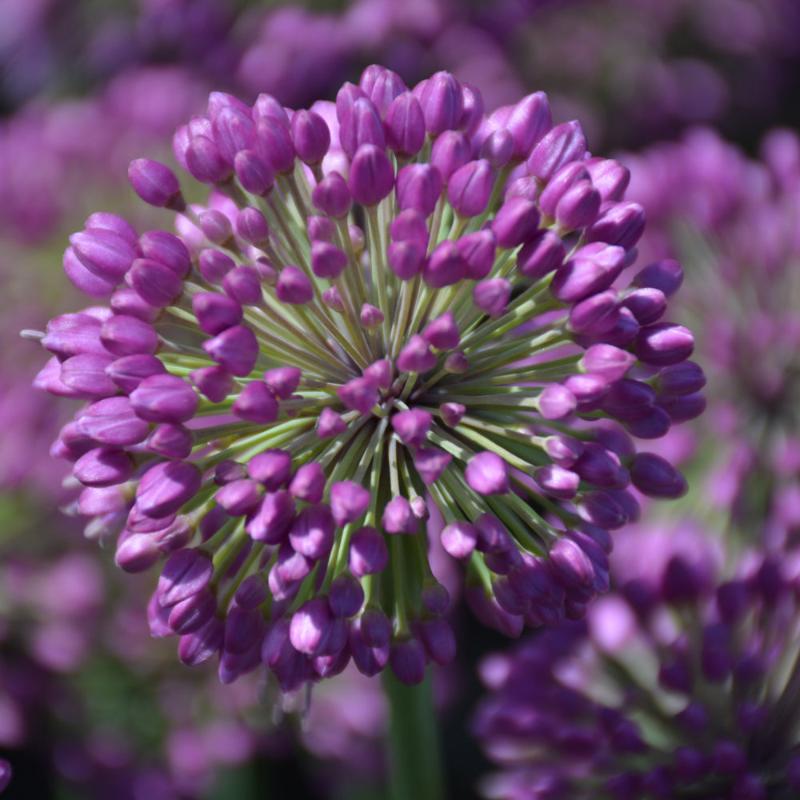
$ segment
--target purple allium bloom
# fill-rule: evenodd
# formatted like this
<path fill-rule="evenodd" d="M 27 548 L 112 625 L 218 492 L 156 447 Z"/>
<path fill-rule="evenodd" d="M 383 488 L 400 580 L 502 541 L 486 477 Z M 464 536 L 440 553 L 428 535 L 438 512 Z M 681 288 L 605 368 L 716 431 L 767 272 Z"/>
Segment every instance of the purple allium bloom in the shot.
<path fill-rule="evenodd" d="M 797 722 L 800 669 L 796 656 L 800 638 L 798 627 L 798 563 L 755 553 L 744 559 L 731 580 L 720 577 L 719 560 L 701 533 L 677 527 L 654 536 L 640 530 L 625 544 L 640 557 L 638 566 L 619 572 L 619 588 L 593 604 L 583 621 L 545 630 L 506 653 L 488 656 L 479 668 L 489 692 L 477 710 L 473 728 L 491 760 L 501 769 L 484 781 L 485 796 L 507 800 L 632 800 L 641 798 L 756 799 L 796 797 L 800 789 Z"/>
<path fill-rule="evenodd" d="M 641 324 L 624 305 L 639 229 L 606 243 L 593 229 L 594 215 L 611 216 L 623 201 L 610 199 L 578 223 L 540 212 L 537 192 L 589 157 L 578 122 L 552 127 L 545 95 L 523 99 L 511 115 L 472 120 L 474 93 L 444 72 L 410 90 L 390 71 L 372 65 L 357 85 L 343 85 L 334 103 L 319 101 L 302 117 L 262 94 L 252 108 L 229 94 L 211 93 L 206 117 L 191 119 L 173 138 L 176 158 L 195 180 L 213 185 L 206 206 L 190 206 L 176 216 L 177 237 L 164 231 L 141 234 L 112 214 L 92 215 L 66 251 L 74 282 L 110 300 L 110 308 L 98 306 L 50 320 L 41 343 L 53 356 L 38 383 L 53 392 L 89 401 L 63 430 L 53 451 L 73 463 L 84 509 L 94 518 L 94 498 L 114 497 L 122 505 L 101 513 L 103 531 L 117 536 L 116 562 L 133 573 L 168 559 L 150 607 L 161 631 L 179 634 L 181 656 L 192 663 L 219 653 L 219 677 L 225 684 L 265 663 L 285 691 L 342 671 L 352 657 L 360 671 L 373 675 L 390 663 L 403 681 L 421 681 L 426 661 L 452 658 L 452 634 L 440 618 L 447 608 L 424 603 L 435 584 L 423 521 L 434 506 L 442 517 L 441 545 L 466 567 L 469 603 L 481 619 L 507 632 L 583 614 L 591 598 L 608 587 L 607 534 L 639 513 L 632 487 L 656 497 L 675 497 L 685 490 L 683 478 L 664 458 L 637 452 L 625 431 L 657 439 L 671 424 L 655 406 L 652 384 L 663 369 L 682 365 L 691 350 L 691 333 L 652 314 Z M 461 143 L 448 177 L 431 180 L 432 196 L 398 212 L 396 160 L 379 123 L 400 99 L 418 112 L 405 118 L 426 143 L 413 159 L 424 166 L 443 138 Z M 184 208 L 180 184 L 164 166 L 139 162 L 130 173 L 138 195 L 156 205 Z M 494 166 L 480 155 L 485 130 L 506 130 L 515 146 Z M 327 236 L 331 252 L 322 259 L 313 232 Z M 475 288 L 477 281 L 502 288 L 498 300 Z M 392 255 L 395 244 L 407 247 L 400 270 Z M 229 218 L 232 235 L 216 222 L 213 214 Z M 521 201 L 518 182 L 537 191 Z M 249 287 L 230 279 L 245 270 Z M 254 166 L 270 180 L 251 180 Z M 564 470 L 556 481 L 547 466 Z"/>

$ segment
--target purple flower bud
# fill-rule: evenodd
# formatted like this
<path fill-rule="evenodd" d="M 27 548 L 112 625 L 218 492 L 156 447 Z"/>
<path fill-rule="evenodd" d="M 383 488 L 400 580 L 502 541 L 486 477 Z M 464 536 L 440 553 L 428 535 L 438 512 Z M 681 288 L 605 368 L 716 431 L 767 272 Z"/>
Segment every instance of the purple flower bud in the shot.
<path fill-rule="evenodd" d="M 666 309 L 667 303 L 665 295 L 658 289 L 644 287 L 633 291 L 626 296 L 623 301 L 624 306 L 630 310 L 640 325 L 649 325 L 660 319 Z"/>
<path fill-rule="evenodd" d="M 231 223 L 227 216 L 221 212 L 214 209 L 210 209 L 200 213 L 198 218 L 202 232 L 209 241 L 215 244 L 225 244 L 232 236 L 233 232 Z"/>
<path fill-rule="evenodd" d="M 425 258 L 425 249 L 417 241 L 395 241 L 388 246 L 388 264 L 396 276 L 402 280 L 409 280 L 421 271 Z"/>
<path fill-rule="evenodd" d="M 426 283 L 433 288 L 441 288 L 455 284 L 466 277 L 467 261 L 460 255 L 456 243 L 446 239 L 436 247 L 423 267 L 423 276 Z"/>
<path fill-rule="evenodd" d="M 424 217 L 431 216 L 442 191 L 442 179 L 438 170 L 428 164 L 409 164 L 399 170 L 397 177 L 397 199 L 400 210 L 414 209 Z"/>
<path fill-rule="evenodd" d="M 567 538 L 559 538 L 550 550 L 548 563 L 554 576 L 567 592 L 583 592 L 591 589 L 594 579 L 594 568 L 591 561 L 577 543 Z"/>
<path fill-rule="evenodd" d="M 443 667 L 452 662 L 456 654 L 456 642 L 454 632 L 449 622 L 440 617 L 420 622 L 418 628 L 419 634 L 429 658 Z"/>
<path fill-rule="evenodd" d="M 170 423 L 165 423 L 155 427 L 148 438 L 146 444 L 147 450 L 167 458 L 176 459 L 184 459 L 190 455 L 193 445 L 193 437 L 191 431 L 183 426 Z"/>
<path fill-rule="evenodd" d="M 242 150 L 235 155 L 233 163 L 237 179 L 246 192 L 264 197 L 270 192 L 274 184 L 274 173 L 272 169 L 260 155 L 253 150 Z"/>
<path fill-rule="evenodd" d="M 385 531 L 390 534 L 413 534 L 417 533 L 418 527 L 418 521 L 413 515 L 410 504 L 406 498 L 401 496 L 396 496 L 389 501 L 385 507 L 382 517 L 382 524 Z"/>
<path fill-rule="evenodd" d="M 596 344 L 587 348 L 580 362 L 581 368 L 587 373 L 599 375 L 611 382 L 616 382 L 623 378 L 636 361 L 633 355 L 612 345 L 602 344 Z"/>
<path fill-rule="evenodd" d="M 590 336 L 597 336 L 612 328 L 617 323 L 620 303 L 616 292 L 612 290 L 595 294 L 575 304 L 572 308 L 569 315 L 569 329 L 575 333 Z"/>
<path fill-rule="evenodd" d="M 436 73 L 426 80 L 419 94 L 420 104 L 422 108 L 427 132 L 433 136 L 437 136 L 444 131 L 457 128 L 463 112 L 463 98 L 461 86 L 454 76 L 444 71 Z"/>
<path fill-rule="evenodd" d="M 423 337 L 415 334 L 410 338 L 408 342 L 401 350 L 396 362 L 398 371 L 404 372 L 425 373 L 434 367 L 437 361 L 436 357 Z"/>
<path fill-rule="evenodd" d="M 122 279 L 133 261 L 138 255 L 136 244 L 114 231 L 103 228 L 92 228 L 74 234 L 69 238 L 72 249 L 82 265 L 97 277 L 109 283 L 117 283 Z"/>
<path fill-rule="evenodd" d="M 448 311 L 428 324 L 423 331 L 422 336 L 431 346 L 439 350 L 445 350 L 452 349 L 458 346 L 460 341 L 459 331 L 452 312 Z"/>
<path fill-rule="evenodd" d="M 316 428 L 317 435 L 321 438 L 327 438 L 335 436 L 343 432 L 347 429 L 347 425 L 339 414 L 329 407 L 325 407 L 320 413 Z"/>
<path fill-rule="evenodd" d="M 591 225 L 596 219 L 600 208 L 601 199 L 599 194 L 589 181 L 578 181 L 562 195 L 555 209 L 555 217 L 560 226 L 564 229 L 572 231 Z"/>
<path fill-rule="evenodd" d="M 312 111 L 300 110 L 294 113 L 291 120 L 291 133 L 296 153 L 301 160 L 310 165 L 314 165 L 320 163 L 328 150 L 331 140 L 330 132 L 326 123 L 320 115 Z"/>
<path fill-rule="evenodd" d="M 488 204 L 494 181 L 494 175 L 490 165 L 484 158 L 466 164 L 454 172 L 448 181 L 448 198 L 456 213 L 462 217 L 474 217 L 483 213 Z"/>
<path fill-rule="evenodd" d="M 396 216 L 393 220 L 390 227 L 390 234 L 393 241 L 398 242 L 412 242 L 420 246 L 424 252 L 427 247 L 429 239 L 429 234 L 425 218 L 417 209 L 407 209 Z"/>
<path fill-rule="evenodd" d="M 118 542 L 114 560 L 116 565 L 125 572 L 132 573 L 142 572 L 148 569 L 158 561 L 161 555 L 152 536 L 145 534 L 133 534 Z"/>
<path fill-rule="evenodd" d="M 113 315 L 104 322 L 100 330 L 100 339 L 107 350 L 117 356 L 124 356 L 138 354 L 152 354 L 158 349 L 158 336 L 150 323 L 127 315 Z"/>
<path fill-rule="evenodd" d="M 362 486 L 351 481 L 341 481 L 331 485 L 330 500 L 333 516 L 337 526 L 341 527 L 348 523 L 357 521 L 365 512 L 370 502 L 370 492 Z"/>
<path fill-rule="evenodd" d="M 565 165 L 555 173 L 542 191 L 539 200 L 539 206 L 542 213 L 555 219 L 558 205 L 567 192 L 580 182 L 591 184 L 589 173 L 583 162 L 572 162 Z M 599 203 L 595 214 L 599 211 Z"/>
<path fill-rule="evenodd" d="M 78 395 L 91 398 L 109 397 L 118 393 L 118 387 L 107 374 L 107 369 L 113 362 L 113 357 L 92 353 L 85 353 L 76 356 L 72 356 L 62 363 L 60 373 L 61 382 Z"/>
<path fill-rule="evenodd" d="M 233 414 L 241 419 L 262 424 L 271 423 L 277 419 L 279 411 L 279 405 L 270 388 L 262 381 L 253 381 L 244 387 L 232 407 Z"/>
<path fill-rule="evenodd" d="M 339 313 L 343 313 L 344 309 L 344 304 L 341 295 L 336 286 L 332 286 L 322 292 L 322 299 L 326 306 L 327 306 Z"/>
<path fill-rule="evenodd" d="M 498 211 L 492 223 L 492 230 L 496 237 L 497 244 L 502 248 L 514 248 L 534 237 L 537 231 L 539 222 L 539 214 L 535 204 L 528 200 L 518 197 L 512 197 L 504 203 Z"/>
<path fill-rule="evenodd" d="M 609 288 L 622 271 L 625 261 L 625 252 L 622 248 L 595 243 L 586 246 L 577 251 L 573 257 L 558 269 L 551 284 L 551 291 L 556 298 L 566 303 L 573 303 Z"/>
<path fill-rule="evenodd" d="M 690 356 L 694 348 L 694 339 L 690 331 L 685 327 L 668 323 L 660 323 L 642 328 L 636 340 L 635 351 L 639 358 L 646 363 L 659 366 L 669 366 L 683 361 Z"/>
<path fill-rule="evenodd" d="M 262 156 L 275 172 L 285 174 L 290 172 L 294 169 L 295 152 L 290 133 L 287 127 L 280 122 L 266 117 L 258 121 L 256 128 L 256 151 Z"/>
<path fill-rule="evenodd" d="M 220 251 L 212 249 L 205 249 L 200 252 L 198 260 L 198 268 L 202 276 L 210 283 L 221 283 L 227 273 L 235 267 L 235 262 L 228 256 Z"/>
<path fill-rule="evenodd" d="M 322 466 L 315 462 L 311 462 L 300 466 L 291 480 L 289 487 L 289 491 L 294 498 L 314 504 L 318 503 L 322 500 L 326 479 Z"/>
<path fill-rule="evenodd" d="M 548 100 L 546 94 L 542 92 L 536 92 L 525 97 L 516 104 L 510 114 L 505 124 L 513 139 L 514 147 L 513 155 L 515 159 L 524 159 L 552 126 L 552 119 Z"/>
<path fill-rule="evenodd" d="M 660 397 L 658 403 L 658 408 L 666 412 L 672 423 L 679 423 L 688 421 L 699 416 L 705 411 L 706 405 L 706 398 L 700 393 L 675 397 Z"/>
<path fill-rule="evenodd" d="M 454 374 L 462 374 L 468 371 L 469 367 L 469 363 L 465 355 L 461 351 L 456 351 L 450 353 L 446 358 L 444 364 L 444 369 L 448 372 Z"/>
<path fill-rule="evenodd" d="M 170 556 L 165 563 L 158 581 L 156 592 L 159 604 L 163 607 L 173 606 L 197 594 L 207 587 L 213 576 L 213 566 L 210 557 L 202 551 L 197 549 L 188 548 L 177 551 Z"/>
<path fill-rule="evenodd" d="M 316 597 L 303 604 L 292 616 L 289 632 L 291 644 L 297 651 L 311 655 L 318 653 L 324 648 L 331 629 L 332 618 L 330 609 L 326 600 L 320 597 Z"/>
<path fill-rule="evenodd" d="M 519 252 L 517 258 L 517 266 L 520 272 L 532 281 L 538 280 L 553 271 L 561 267 L 566 253 L 563 243 L 560 238 L 550 231 L 546 231 L 525 244 Z"/>
<path fill-rule="evenodd" d="M 147 517 L 158 519 L 178 511 L 183 504 L 194 496 L 200 488 L 202 480 L 200 472 L 194 465 L 181 461 L 166 461 L 151 467 L 142 477 L 136 490 L 136 507 Z"/>
<path fill-rule="evenodd" d="M 185 153 L 186 167 L 193 177 L 202 183 L 215 184 L 220 184 L 226 181 L 231 175 L 230 165 L 225 161 L 216 143 L 207 136 L 199 135 L 191 138 Z"/>
<path fill-rule="evenodd" d="M 129 287 L 120 287 L 115 290 L 110 299 L 110 307 L 116 315 L 129 315 L 150 323 L 154 322 L 160 315 L 160 310 L 149 303 L 134 289 Z"/>
<path fill-rule="evenodd" d="M 553 497 L 564 499 L 571 499 L 577 492 L 580 480 L 579 475 L 572 471 L 556 465 L 549 465 L 536 470 L 534 477 L 545 493 Z"/>
<path fill-rule="evenodd" d="M 641 287 L 647 287 L 659 289 L 667 298 L 675 293 L 683 282 L 683 271 L 679 263 L 671 259 L 665 259 L 646 266 L 635 275 L 632 284 Z"/>
<path fill-rule="evenodd" d="M 528 158 L 527 165 L 529 173 L 544 181 L 549 181 L 556 171 L 569 162 L 582 160 L 586 152 L 586 140 L 580 124 L 576 121 L 572 121 L 555 126 L 536 145 Z"/>
<path fill-rule="evenodd" d="M 360 577 L 381 572 L 388 566 L 388 549 L 383 535 L 373 527 L 362 527 L 355 532 L 351 538 L 349 554 L 349 568 L 353 575 Z"/>
<path fill-rule="evenodd" d="M 421 105 L 411 92 L 404 92 L 393 99 L 387 109 L 384 124 L 387 143 L 390 149 L 402 157 L 413 157 L 421 150 L 425 137 L 425 121 Z"/>
<path fill-rule="evenodd" d="M 291 454 L 281 450 L 269 450 L 252 457 L 247 465 L 247 471 L 252 479 L 264 485 L 268 491 L 274 491 L 284 486 L 288 481 L 291 474 Z"/>
<path fill-rule="evenodd" d="M 307 233 L 310 242 L 321 241 L 332 243 L 335 233 L 335 228 L 331 219 L 326 216 L 309 216 L 306 223 Z"/>
<path fill-rule="evenodd" d="M 478 534 L 476 527 L 472 524 L 463 520 L 459 520 L 446 525 L 442 530 L 440 536 L 442 546 L 448 554 L 457 559 L 466 559 L 471 555 L 477 544 Z"/>
<path fill-rule="evenodd" d="M 192 418 L 197 410 L 198 398 L 191 386 L 181 378 L 168 374 L 157 374 L 144 379 L 130 396 L 131 403 L 138 416 L 149 421 L 179 423 L 184 422 Z"/>
<path fill-rule="evenodd" d="M 545 419 L 556 420 L 562 419 L 573 413 L 576 407 L 577 402 L 575 397 L 570 390 L 563 386 L 556 384 L 551 384 L 542 391 L 538 398 L 538 407 L 540 412 Z"/>
<path fill-rule="evenodd" d="M 425 651 L 419 640 L 412 638 L 410 639 L 397 639 L 391 646 L 389 660 L 393 673 L 400 682 L 409 685 L 421 683 L 425 674 Z"/>
<path fill-rule="evenodd" d="M 445 185 L 454 173 L 469 162 L 471 157 L 471 148 L 468 140 L 463 133 L 456 131 L 446 131 L 436 138 L 432 147 L 430 163 L 439 173 Z"/>
<path fill-rule="evenodd" d="M 311 248 L 311 260 L 312 270 L 317 277 L 332 279 L 338 278 L 347 266 L 348 260 L 347 255 L 337 246 L 324 241 L 313 241 Z"/>
<path fill-rule="evenodd" d="M 641 205 L 631 202 L 616 203 L 607 208 L 587 232 L 587 241 L 600 241 L 620 246 L 626 249 L 632 248 L 641 237 L 645 226 L 645 212 Z"/>
<path fill-rule="evenodd" d="M 452 460 L 452 456 L 445 452 L 436 448 L 418 448 L 414 455 L 414 466 L 425 484 L 429 485 L 437 481 Z"/>
<path fill-rule="evenodd" d="M 312 202 L 316 208 L 334 218 L 342 218 L 346 216 L 352 204 L 352 198 L 346 180 L 337 172 L 331 172 L 322 179 L 314 188 L 312 194 Z"/>
<path fill-rule="evenodd" d="M 105 447 L 90 450 L 78 459 L 73 468 L 73 474 L 84 486 L 103 487 L 115 485 L 125 481 L 133 474 L 133 464 L 127 453 L 123 450 Z"/>
<path fill-rule="evenodd" d="M 256 246 L 261 246 L 268 243 L 269 235 L 269 226 L 262 212 L 255 208 L 251 207 L 246 207 L 238 211 L 236 216 L 234 225 L 236 234 L 245 241 Z"/>
<path fill-rule="evenodd" d="M 227 295 L 239 303 L 246 305 L 258 305 L 262 299 L 261 281 L 255 268 L 246 265 L 237 267 L 230 271 L 223 280 L 223 287 Z"/>
<path fill-rule="evenodd" d="M 464 129 L 468 136 L 472 136 L 479 126 L 484 113 L 484 104 L 480 91 L 475 87 L 468 84 L 462 84 L 462 102 L 463 108 L 461 117 L 459 121 L 458 127 Z"/>
<path fill-rule="evenodd" d="M 113 291 L 116 285 L 116 279 L 102 277 L 89 270 L 80 260 L 72 247 L 68 247 L 64 253 L 62 264 L 65 273 L 69 279 L 80 291 L 89 296 L 99 298 L 108 297 Z"/>
<path fill-rule="evenodd" d="M 137 159 L 130 162 L 128 169 L 128 178 L 135 192 L 144 202 L 157 207 L 166 207 L 181 211 L 184 205 L 178 180 L 172 170 L 160 162 L 147 159 Z"/>
<path fill-rule="evenodd" d="M 307 276 L 299 268 L 290 265 L 285 267 L 281 270 L 276 287 L 276 293 L 279 300 L 292 305 L 302 305 L 309 302 L 313 299 L 313 285 Z"/>
<path fill-rule="evenodd" d="M 291 525 L 295 513 L 294 501 L 287 491 L 281 490 L 265 494 L 258 509 L 247 522 L 246 529 L 252 539 L 270 544 L 280 543 L 285 537 Z"/>
<path fill-rule="evenodd" d="M 482 280 L 473 287 L 473 301 L 475 306 L 491 317 L 499 317 L 505 313 L 511 296 L 512 287 L 510 282 L 503 278 Z"/>
<path fill-rule="evenodd" d="M 664 498 L 677 498 L 686 493 L 688 487 L 684 478 L 670 463 L 660 456 L 652 453 L 643 452 L 636 455 L 630 468 L 631 481 L 640 491 L 649 496 Z"/>
<path fill-rule="evenodd" d="M 589 173 L 593 184 L 601 194 L 603 201 L 620 201 L 624 195 L 630 180 L 630 171 L 617 161 L 612 159 L 592 158 L 585 162 L 585 166 Z"/>
<path fill-rule="evenodd" d="M 347 408 L 363 414 L 369 413 L 374 405 L 379 401 L 379 396 L 377 388 L 373 382 L 367 378 L 361 377 L 352 379 L 337 389 L 337 394 Z"/>
<path fill-rule="evenodd" d="M 104 399 L 94 403 L 84 410 L 77 421 L 77 429 L 84 435 L 105 445 L 122 447 L 132 445 L 144 440 L 150 430 L 148 424 L 136 415 L 128 398 L 117 397 Z"/>
<path fill-rule="evenodd" d="M 314 561 L 327 557 L 333 543 L 334 535 L 334 521 L 330 508 L 326 505 L 319 504 L 306 507 L 296 517 L 289 531 L 289 540 L 295 551 Z"/>
<path fill-rule="evenodd" d="M 233 388 L 233 377 L 226 369 L 220 366 L 211 366 L 194 370 L 190 375 L 191 380 L 200 392 L 211 401 L 216 403 L 221 402 L 226 398 Z"/>
<path fill-rule="evenodd" d="M 338 618 L 350 618 L 359 612 L 364 602 L 364 593 L 360 583 L 352 575 L 342 574 L 332 581 L 329 593 L 329 605 L 334 616 Z"/>
<path fill-rule="evenodd" d="M 666 395 L 675 395 L 679 396 L 696 393 L 706 385 L 706 379 L 702 369 L 699 365 L 693 362 L 685 361 L 674 365 L 668 366 L 661 370 L 658 376 L 658 385 L 660 392 Z"/>
<path fill-rule="evenodd" d="M 279 367 L 268 370 L 264 373 L 264 379 L 266 383 L 277 397 L 281 399 L 287 399 L 291 397 L 297 389 L 300 383 L 302 376 L 302 371 L 296 367 Z"/>
<path fill-rule="evenodd" d="M 374 206 L 390 194 L 393 188 L 395 176 L 392 166 L 384 150 L 372 144 L 367 144 L 360 146 L 352 161 L 348 185 L 353 198 L 363 206 Z"/>
<path fill-rule="evenodd" d="M 369 98 L 363 96 L 355 99 L 349 113 L 340 123 L 339 137 L 342 149 L 347 156 L 352 160 L 360 147 L 369 144 L 383 151 L 386 146 L 386 142 L 383 125 L 377 109 Z"/>
<path fill-rule="evenodd" d="M 456 427 L 460 422 L 466 412 L 466 407 L 458 403 L 444 403 L 438 407 L 440 415 L 444 423 L 450 427 Z"/>
<path fill-rule="evenodd" d="M 485 451 L 473 456 L 469 461 L 465 473 L 466 481 L 472 489 L 482 495 L 503 494 L 510 490 L 508 466 L 501 457 L 490 451 Z"/>
<path fill-rule="evenodd" d="M 466 277 L 472 280 L 480 280 L 488 276 L 494 264 L 497 241 L 493 232 L 489 228 L 465 235 L 456 241 L 456 250 L 466 263 L 467 267 Z"/>
<path fill-rule="evenodd" d="M 481 158 L 486 159 L 494 169 L 499 169 L 505 166 L 511 160 L 514 149 L 514 143 L 513 138 L 510 132 L 503 127 L 492 132 L 482 143 L 479 154 Z"/>
<path fill-rule="evenodd" d="M 201 330 L 210 335 L 216 335 L 227 329 L 237 325 L 241 322 L 243 314 L 241 305 L 230 297 L 210 292 L 196 293 L 192 298 L 192 308 Z"/>

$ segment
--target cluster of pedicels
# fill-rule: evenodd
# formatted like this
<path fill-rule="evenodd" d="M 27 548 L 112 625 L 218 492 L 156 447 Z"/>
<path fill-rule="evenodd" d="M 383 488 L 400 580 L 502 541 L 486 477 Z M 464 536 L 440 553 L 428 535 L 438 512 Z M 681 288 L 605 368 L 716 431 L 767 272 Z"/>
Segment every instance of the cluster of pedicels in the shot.
<path fill-rule="evenodd" d="M 732 579 L 723 577 L 707 535 L 691 523 L 676 523 L 651 533 L 638 530 L 630 540 L 639 562 L 619 583 L 619 589 L 595 602 L 582 622 L 565 623 L 528 639 L 510 652 L 487 657 L 480 670 L 490 691 L 478 710 L 474 728 L 490 758 L 501 768 L 483 784 L 486 796 L 508 800 L 675 800 L 790 800 L 800 793 L 800 744 L 797 722 L 800 711 L 800 679 L 798 610 L 800 587 L 797 559 L 779 559 L 756 552 L 743 558 Z M 641 568 L 654 555 L 656 564 Z"/>
<path fill-rule="evenodd" d="M 286 691 L 342 670 L 351 659 L 368 676 L 390 664 L 401 681 L 420 681 L 427 661 L 447 662 L 455 652 L 446 593 L 431 572 L 425 523 L 432 505 L 444 517 L 440 544 L 466 567 L 469 601 L 482 619 L 506 632 L 582 614 L 593 595 L 608 589 L 608 532 L 638 516 L 635 490 L 657 497 L 676 497 L 686 489 L 682 476 L 662 457 L 637 450 L 631 437 L 658 438 L 670 428 L 675 399 L 700 389 L 703 373 L 691 362 L 692 334 L 661 318 L 683 275 L 671 259 L 629 271 L 645 221 L 641 206 L 622 201 L 629 172 L 615 161 L 590 156 L 578 122 L 553 125 L 546 96 L 538 92 L 485 117 L 479 93 L 440 72 L 410 90 L 388 69 L 372 66 L 330 101 L 292 112 L 263 94 L 252 107 L 227 94 L 211 93 L 206 117 L 195 117 L 174 135 L 175 158 L 195 180 L 213 187 L 205 205 L 186 205 L 176 175 L 165 165 L 146 159 L 131 162 L 129 180 L 143 201 L 175 211 L 178 235 L 161 230 L 139 232 L 115 214 L 93 213 L 65 250 L 64 269 L 79 289 L 108 303 L 52 319 L 39 339 L 52 356 L 36 383 L 51 392 L 89 401 L 62 430 L 52 452 L 72 462 L 74 479 L 84 487 L 76 504 L 92 537 L 116 537 L 116 563 L 126 571 L 139 572 L 166 558 L 148 613 L 155 636 L 178 635 L 180 659 L 191 665 L 219 655 L 219 677 L 226 683 L 264 663 Z"/>

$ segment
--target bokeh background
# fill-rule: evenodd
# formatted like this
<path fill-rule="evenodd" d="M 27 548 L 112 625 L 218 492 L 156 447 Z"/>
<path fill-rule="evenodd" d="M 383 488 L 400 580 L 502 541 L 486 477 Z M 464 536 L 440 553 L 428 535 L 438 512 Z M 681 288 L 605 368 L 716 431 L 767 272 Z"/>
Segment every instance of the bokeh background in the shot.
<path fill-rule="evenodd" d="M 48 448 L 70 408 L 29 387 L 43 359 L 36 347 L 17 338 L 20 329 L 41 327 L 53 313 L 81 305 L 60 270 L 65 239 L 93 209 L 120 209 L 145 226 L 149 220 L 124 179 L 128 160 L 141 155 L 172 161 L 169 145 L 174 127 L 204 106 L 209 89 L 232 91 L 250 101 L 263 91 L 296 108 L 333 95 L 343 80 L 355 80 L 365 66 L 376 61 L 397 71 L 410 84 L 441 68 L 480 88 L 489 110 L 540 88 L 550 94 L 556 120 L 581 119 L 594 151 L 618 154 L 639 172 L 631 188 L 635 199 L 653 200 L 656 234 L 645 244 L 655 251 L 674 250 L 673 225 L 688 210 L 709 211 L 708 184 L 713 181 L 718 205 L 731 204 L 732 229 L 751 189 L 749 160 L 762 152 L 797 166 L 796 140 L 763 139 L 770 130 L 800 126 L 800 3 L 794 0 L 372 0 L 278 4 L 240 0 L 0 0 L 0 552 L 0 756 L 13 763 L 15 775 L 4 796 L 28 800 L 170 800 L 180 798 L 377 798 L 383 795 L 385 708 L 379 685 L 349 672 L 315 692 L 310 709 L 281 707 L 254 676 L 224 688 L 210 669 L 187 670 L 176 663 L 171 645 L 150 638 L 144 612 L 148 581 L 118 576 L 108 555 L 72 517 L 59 463 L 49 460 Z M 451 797 L 477 798 L 476 782 L 489 767 L 467 732 L 480 690 L 474 663 L 504 642 L 459 613 L 459 663 L 435 678 Z M 670 440 L 672 452 L 706 465 L 710 457 L 697 437 Z M 737 491 L 719 478 L 723 506 Z M 706 232 L 722 228 L 709 218 Z"/>

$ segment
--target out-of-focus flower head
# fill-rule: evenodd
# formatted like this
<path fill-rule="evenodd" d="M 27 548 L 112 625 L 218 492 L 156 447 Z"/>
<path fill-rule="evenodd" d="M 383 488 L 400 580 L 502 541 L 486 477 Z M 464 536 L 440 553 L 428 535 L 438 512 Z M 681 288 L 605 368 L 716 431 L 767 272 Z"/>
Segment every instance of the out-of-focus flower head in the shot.
<path fill-rule="evenodd" d="M 484 782 L 485 796 L 507 800 L 621 800 L 699 798 L 741 800 L 795 797 L 800 789 L 800 742 L 797 736 L 800 695 L 797 564 L 761 555 L 748 556 L 732 580 L 721 579 L 719 557 L 700 531 L 677 527 L 656 534 L 656 542 L 643 530 L 624 543 L 629 548 L 639 547 L 640 564 L 646 564 L 654 551 L 658 567 L 621 571 L 619 589 L 594 603 L 584 621 L 545 631 L 507 653 L 487 657 L 480 670 L 490 692 L 479 707 L 474 728 L 491 760 L 501 768 Z M 668 534 L 679 531 L 681 542 L 671 543 Z M 696 548 L 686 548 L 694 537 Z"/>
<path fill-rule="evenodd" d="M 211 93 L 206 116 L 194 118 L 174 135 L 175 157 L 194 179 L 214 187 L 204 205 L 186 205 L 177 176 L 159 161 L 132 161 L 128 178 L 147 203 L 176 211 L 177 235 L 161 230 L 140 233 L 118 215 L 92 214 L 64 253 L 64 268 L 76 287 L 109 303 L 52 319 L 40 341 L 53 356 L 36 381 L 51 393 L 89 401 L 63 429 L 53 452 L 73 463 L 73 478 L 84 486 L 76 505 L 92 538 L 116 537 L 116 562 L 128 572 L 142 571 L 167 557 L 149 612 L 154 636 L 180 635 L 180 658 L 191 665 L 221 654 L 219 676 L 225 683 L 265 662 L 285 691 L 341 671 L 351 659 L 368 676 L 390 664 L 401 681 L 421 681 L 426 661 L 446 662 L 454 656 L 454 636 L 444 617 L 449 599 L 431 569 L 424 523 L 434 506 L 446 523 L 438 534 L 444 551 L 467 567 L 469 603 L 483 621 L 515 636 L 523 627 L 581 616 L 592 597 L 607 588 L 609 533 L 639 515 L 632 487 L 653 497 L 674 498 L 685 492 L 685 480 L 663 457 L 637 450 L 630 436 L 658 440 L 673 424 L 656 387 L 685 366 L 694 344 L 689 329 L 663 320 L 668 298 L 681 284 L 681 268 L 671 259 L 632 269 L 644 223 L 644 209 L 623 199 L 629 173 L 615 161 L 591 156 L 578 121 L 552 125 L 547 97 L 539 92 L 485 117 L 478 92 L 439 72 L 410 90 L 390 71 L 374 65 L 330 101 L 292 112 L 264 94 L 250 107 L 229 94 Z M 702 371 L 690 365 L 692 391 L 702 386 Z"/>
<path fill-rule="evenodd" d="M 638 156 L 625 159 L 635 173 L 630 193 L 651 210 L 647 234 L 639 245 L 652 256 L 681 258 L 691 290 L 684 292 L 677 314 L 699 334 L 699 361 L 707 367 L 713 386 L 714 413 L 708 416 L 709 428 L 697 427 L 698 462 L 711 457 L 712 463 L 698 464 L 707 473 L 702 502 L 733 518 L 747 536 L 762 530 L 773 543 L 785 543 L 800 525 L 800 468 L 798 348 L 800 344 L 800 318 L 797 303 L 800 245 L 796 221 L 800 212 L 800 141 L 793 132 L 778 130 L 764 138 L 760 161 L 753 161 L 709 130 L 695 130 L 676 143 L 657 145 Z M 691 404 L 691 397 L 675 401 L 672 412 L 681 415 L 680 405 Z"/>

